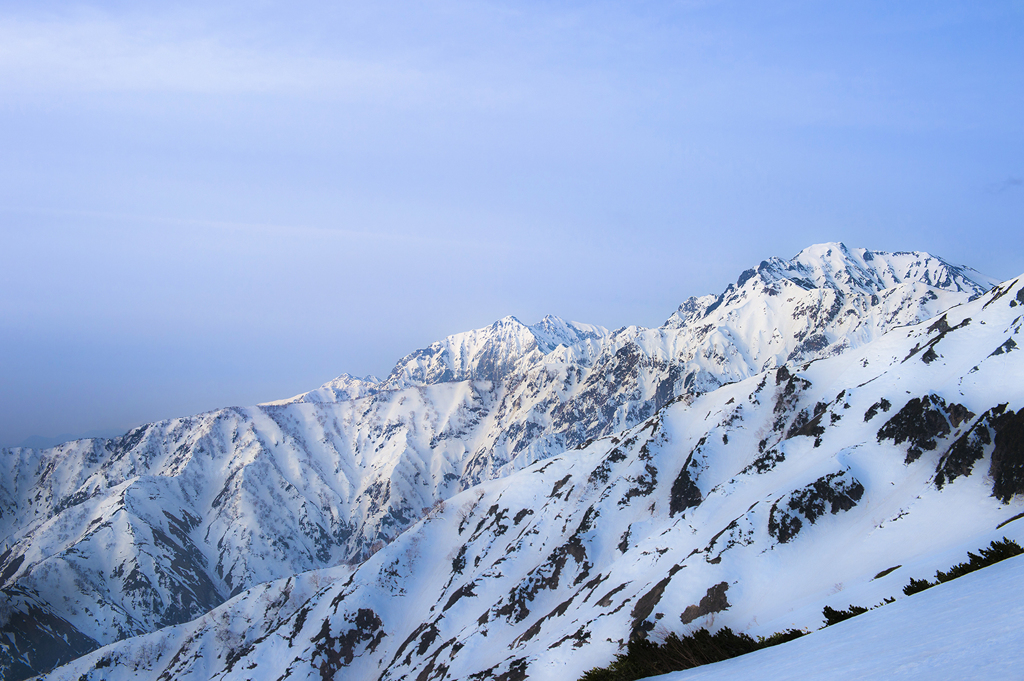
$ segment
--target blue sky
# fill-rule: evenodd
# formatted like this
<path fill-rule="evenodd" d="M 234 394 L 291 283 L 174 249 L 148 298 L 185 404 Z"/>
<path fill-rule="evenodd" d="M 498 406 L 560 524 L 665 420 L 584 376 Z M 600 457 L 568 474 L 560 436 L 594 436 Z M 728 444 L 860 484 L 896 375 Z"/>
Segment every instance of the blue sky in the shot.
<path fill-rule="evenodd" d="M 548 313 L 610 327 L 660 324 L 685 297 L 719 291 L 744 269 L 770 255 L 790 256 L 811 243 L 835 240 L 879 250 L 925 250 L 1004 279 L 1024 272 L 1024 5 L 1020 2 L 637 2 L 443 2 L 415 3 L 0 3 L 0 445 L 14 445 L 30 435 L 76 434 L 284 397 L 315 387 L 341 372 L 386 374 L 397 358 L 438 338 L 513 314 L 529 324 Z"/>

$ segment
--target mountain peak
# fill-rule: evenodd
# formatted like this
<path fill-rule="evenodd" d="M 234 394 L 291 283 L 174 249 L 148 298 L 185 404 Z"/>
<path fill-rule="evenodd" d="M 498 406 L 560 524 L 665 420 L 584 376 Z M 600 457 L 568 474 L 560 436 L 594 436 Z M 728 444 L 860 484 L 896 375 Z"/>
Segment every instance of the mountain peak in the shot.
<path fill-rule="evenodd" d="M 895 326 L 917 323 L 955 305 L 972 300 L 991 288 L 996 281 L 967 267 L 955 265 L 924 252 L 885 252 L 849 247 L 839 241 L 808 246 L 791 259 L 771 258 L 744 272 L 719 295 L 689 298 L 666 322 L 660 333 L 672 333 L 692 391 L 705 392 L 727 381 L 738 381 L 759 371 L 791 362 L 804 362 L 837 354 L 872 340 Z"/>
<path fill-rule="evenodd" d="M 554 315 L 547 315 L 538 323 L 529 327 L 538 342 L 538 346 L 542 353 L 547 354 L 559 346 L 570 347 L 589 340 L 598 340 L 609 335 L 607 329 L 596 325 L 585 324 L 577 322 L 568 322 Z"/>
<path fill-rule="evenodd" d="M 299 394 L 290 398 L 263 403 L 265 405 L 281 405 L 295 403 L 325 403 L 346 401 L 356 399 L 374 394 L 379 390 L 380 379 L 372 375 L 359 378 L 348 373 L 344 373 L 314 390 Z"/>
<path fill-rule="evenodd" d="M 507 315 L 492 323 L 490 327 L 496 329 L 504 327 L 522 327 L 526 328 L 527 326 L 516 317 L 512 315 Z"/>
<path fill-rule="evenodd" d="M 789 261 L 774 260 L 782 268 L 779 275 L 798 282 L 802 279 L 812 282 L 818 287 L 830 287 L 838 290 L 859 289 L 865 293 L 876 292 L 907 283 L 920 283 L 932 288 L 978 295 L 999 282 L 970 268 L 953 264 L 941 258 L 923 251 L 890 252 L 872 251 L 862 248 L 851 249 L 839 241 L 808 246 Z"/>

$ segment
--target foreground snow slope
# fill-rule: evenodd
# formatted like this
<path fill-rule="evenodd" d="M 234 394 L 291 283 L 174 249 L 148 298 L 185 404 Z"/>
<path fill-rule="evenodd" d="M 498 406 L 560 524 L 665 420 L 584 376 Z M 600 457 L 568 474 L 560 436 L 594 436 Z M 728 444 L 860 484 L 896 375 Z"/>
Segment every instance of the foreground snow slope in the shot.
<path fill-rule="evenodd" d="M 983 293 L 993 283 L 986 276 L 923 253 L 881 253 L 826 243 L 806 249 L 791 260 L 773 258 L 744 273 L 720 295 L 689 299 L 658 329 L 630 327 L 614 331 L 549 317 L 530 327 L 509 316 L 483 329 L 454 335 L 404 357 L 386 379 L 340 377 L 316 390 L 279 403 L 228 409 L 142 426 L 114 440 L 83 440 L 42 451 L 18 449 L 0 452 L 10 476 L 0 478 L 0 585 L 10 617 L 0 618 L 0 669 L 23 663 L 38 671 L 100 645 L 195 618 L 253 585 L 316 568 L 359 561 L 400 534 L 439 502 L 479 482 L 498 478 L 591 440 L 640 424 L 674 398 L 690 399 L 719 386 L 789 362 L 832 356 L 864 345 L 887 330 L 924 319 Z"/>
<path fill-rule="evenodd" d="M 736 679 L 757 679 L 761 681 L 832 681 L 836 679 L 916 679 L 931 681 L 962 681 L 967 678 L 1006 681 L 1021 679 L 1024 662 L 1024 560 L 1019 556 L 836 625 L 784 645 L 696 669 L 651 678 L 660 681 L 732 681 Z"/>
<path fill-rule="evenodd" d="M 161 632 L 115 644 L 53 672 L 53 679 L 145 678 L 178 679 L 321 679 L 340 674 L 347 679 L 566 679 L 608 662 L 630 635 L 721 624 L 757 635 L 792 627 L 817 628 L 823 606 L 872 605 L 900 592 L 911 577 L 927 577 L 1002 534 L 1024 541 L 1021 515 L 1024 481 L 1024 287 L 1018 278 L 922 324 L 899 328 L 858 349 L 798 367 L 779 367 L 695 398 L 676 400 L 634 428 L 459 493 L 354 570 L 349 578 L 323 589 L 286 619 L 254 620 L 243 641 L 222 639 L 215 618 L 181 636 Z"/>

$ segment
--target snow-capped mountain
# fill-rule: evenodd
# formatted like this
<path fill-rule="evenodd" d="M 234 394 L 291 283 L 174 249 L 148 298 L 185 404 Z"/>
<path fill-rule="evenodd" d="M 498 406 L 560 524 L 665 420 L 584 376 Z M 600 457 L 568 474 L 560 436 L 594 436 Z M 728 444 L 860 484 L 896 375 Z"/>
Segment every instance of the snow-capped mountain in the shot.
<path fill-rule="evenodd" d="M 244 595 L 194 622 L 114 644 L 53 672 L 49 679 L 323 679 L 477 679 L 574 678 L 590 667 L 606 664 L 629 636 L 722 624 L 757 635 L 793 627 L 818 628 L 823 606 L 873 605 L 900 593 L 911 577 L 927 577 L 995 538 L 1024 539 L 1024 353 L 1024 275 L 926 322 L 894 329 L 871 342 L 830 358 L 776 367 L 689 400 L 675 400 L 635 427 L 458 493 L 353 570 L 284 616 L 241 618 L 285 590 L 280 583 Z"/>
<path fill-rule="evenodd" d="M 328 403 L 352 400 L 368 396 L 379 392 L 380 379 L 372 375 L 360 378 L 345 373 L 314 390 L 305 392 L 290 398 L 268 402 L 267 405 L 282 405 L 302 402 L 315 403 Z"/>
<path fill-rule="evenodd" d="M 509 316 L 484 329 L 458 334 L 404 357 L 385 380 L 344 375 L 307 394 L 255 407 L 226 409 L 140 427 L 115 440 L 82 440 L 46 450 L 2 450 L 9 476 L 0 481 L 0 587 L 7 598 L 0 628 L 0 665 L 27 672 L 70 659 L 95 646 L 191 620 L 246 589 L 307 570 L 360 561 L 387 544 L 446 499 L 481 482 L 498 479 L 557 454 L 646 421 L 672 400 L 688 403 L 707 392 L 776 367 L 831 356 L 865 346 L 889 330 L 919 321 L 980 296 L 994 282 L 977 272 L 922 253 L 886 254 L 829 244 L 808 248 L 792 260 L 771 259 L 746 272 L 720 295 L 686 300 L 661 328 L 608 330 L 549 317 L 530 327 Z"/>

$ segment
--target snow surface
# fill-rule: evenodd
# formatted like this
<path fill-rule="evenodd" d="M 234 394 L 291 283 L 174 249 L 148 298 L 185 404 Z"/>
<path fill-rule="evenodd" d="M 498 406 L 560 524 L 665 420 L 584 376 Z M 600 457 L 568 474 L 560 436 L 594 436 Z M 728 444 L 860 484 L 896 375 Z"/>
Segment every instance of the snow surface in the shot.
<path fill-rule="evenodd" d="M 358 378 L 346 373 L 335 378 L 314 390 L 302 393 L 291 398 L 262 403 L 269 406 L 290 404 L 302 402 L 323 403 L 342 402 L 372 395 L 379 391 L 380 380 L 376 377 L 371 375 L 363 378 Z"/>
<path fill-rule="evenodd" d="M 964 679 L 1017 680 L 1024 676 L 1024 557 L 1015 557 L 968 575 L 782 645 L 704 667 L 653 677 L 659 681 L 720 681 L 751 678 L 761 681 L 833 681 L 837 679 L 920 679 L 930 681 L 960 681 Z"/>

